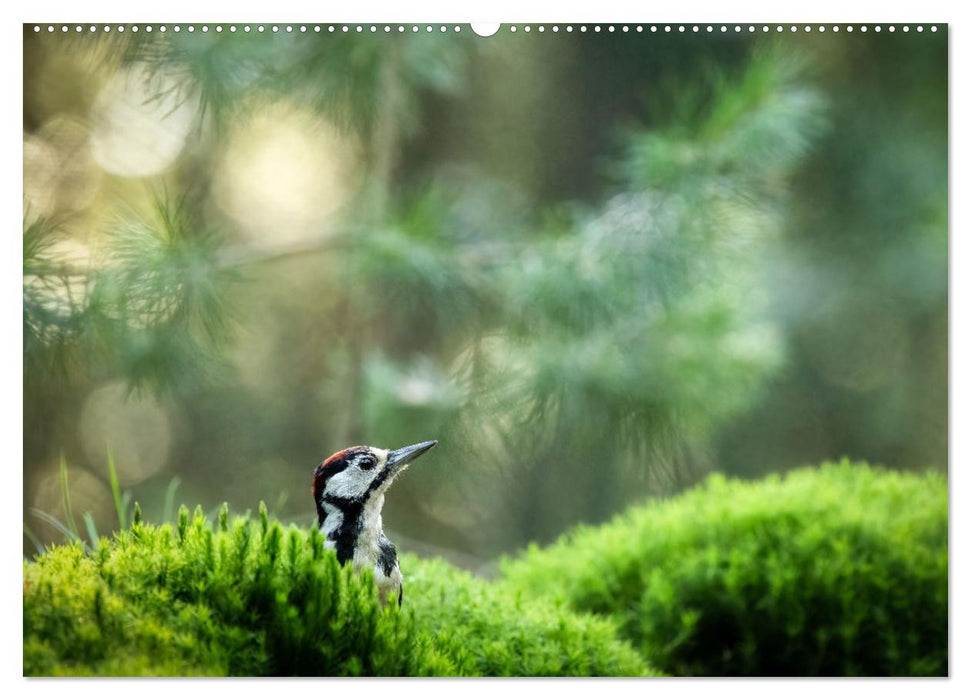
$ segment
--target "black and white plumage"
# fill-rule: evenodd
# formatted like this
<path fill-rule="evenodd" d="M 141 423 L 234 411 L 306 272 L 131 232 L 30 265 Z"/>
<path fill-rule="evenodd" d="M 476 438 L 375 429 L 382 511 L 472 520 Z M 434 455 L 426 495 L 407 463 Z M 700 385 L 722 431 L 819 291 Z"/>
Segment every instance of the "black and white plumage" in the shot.
<path fill-rule="evenodd" d="M 317 466 L 314 472 L 312 488 L 320 530 L 325 536 L 325 546 L 334 549 L 341 564 L 351 562 L 358 570 L 372 568 L 382 604 L 395 596 L 401 604 L 403 594 L 402 579 L 395 546 L 384 534 L 381 512 L 385 493 L 394 479 L 409 463 L 436 445 L 437 441 L 432 440 L 393 450 L 364 446 L 349 447 L 334 454 Z"/>

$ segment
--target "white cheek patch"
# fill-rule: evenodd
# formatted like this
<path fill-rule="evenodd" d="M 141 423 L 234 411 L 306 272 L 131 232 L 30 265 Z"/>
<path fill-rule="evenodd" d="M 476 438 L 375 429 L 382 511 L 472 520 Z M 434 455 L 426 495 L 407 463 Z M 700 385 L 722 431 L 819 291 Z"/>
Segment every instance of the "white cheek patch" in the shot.
<path fill-rule="evenodd" d="M 332 477 L 327 482 L 325 493 L 338 498 L 359 498 L 365 495 L 373 477 L 373 473 L 363 471 L 355 466 L 350 466 Z"/>
<path fill-rule="evenodd" d="M 348 499 L 363 498 L 367 493 L 372 482 L 381 472 L 386 462 L 387 450 L 373 450 L 378 462 L 372 469 L 366 470 L 360 468 L 359 463 L 362 459 L 358 456 L 342 471 L 329 478 L 325 490 L 325 494 L 338 498 Z"/>

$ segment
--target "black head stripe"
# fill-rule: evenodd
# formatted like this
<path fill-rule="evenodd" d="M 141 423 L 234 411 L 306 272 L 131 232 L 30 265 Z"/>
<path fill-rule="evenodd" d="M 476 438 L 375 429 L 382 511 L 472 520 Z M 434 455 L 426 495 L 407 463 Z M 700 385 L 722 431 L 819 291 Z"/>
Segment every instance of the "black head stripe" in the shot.
<path fill-rule="evenodd" d="M 328 534 L 328 539 L 333 540 L 335 544 L 335 551 L 339 562 L 343 564 L 352 559 L 357 540 L 363 528 L 363 503 L 348 501 L 340 506 L 343 516 L 340 526 Z M 327 498 L 327 503 L 332 503 L 331 499 Z"/>
<path fill-rule="evenodd" d="M 374 478 L 369 485 L 365 497 L 366 499 L 373 492 L 376 490 L 387 481 L 391 474 L 391 468 L 385 467 Z"/>

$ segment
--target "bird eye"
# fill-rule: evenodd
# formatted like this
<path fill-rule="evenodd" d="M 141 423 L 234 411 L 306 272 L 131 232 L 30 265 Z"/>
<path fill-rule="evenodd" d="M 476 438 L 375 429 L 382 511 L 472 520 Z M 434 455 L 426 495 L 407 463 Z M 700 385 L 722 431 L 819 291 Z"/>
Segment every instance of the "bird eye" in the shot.
<path fill-rule="evenodd" d="M 373 469 L 376 464 L 376 460 L 371 456 L 364 456 L 359 460 L 358 465 L 361 469 L 365 470 L 369 470 Z"/>

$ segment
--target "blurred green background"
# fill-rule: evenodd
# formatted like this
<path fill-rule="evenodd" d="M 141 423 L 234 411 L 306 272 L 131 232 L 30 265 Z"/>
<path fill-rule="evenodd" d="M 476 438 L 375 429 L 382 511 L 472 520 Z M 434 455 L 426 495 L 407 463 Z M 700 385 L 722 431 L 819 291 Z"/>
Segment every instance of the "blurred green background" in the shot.
<path fill-rule="evenodd" d="M 667 33 L 538 27 L 481 38 L 471 32 L 377 31 L 273 33 L 183 26 L 180 31 L 36 32 L 24 27 L 24 551 L 62 538 L 42 513 L 64 521 L 90 511 L 100 532 L 117 526 L 106 464 L 110 445 L 122 490 L 140 502 L 146 520 L 170 519 L 179 502 L 244 511 L 264 499 L 279 518 L 308 526 L 315 520 L 309 482 L 316 463 L 352 443 L 392 447 L 438 438 L 439 446 L 398 480 L 385 507 L 385 528 L 402 547 L 486 572 L 496 554 L 551 539 L 576 522 L 599 523 L 633 502 L 682 491 L 713 471 L 750 478 L 843 456 L 907 470 L 947 469 L 947 31 L 846 32 Z M 60 454 L 68 466 L 71 502 L 62 499 Z"/>

